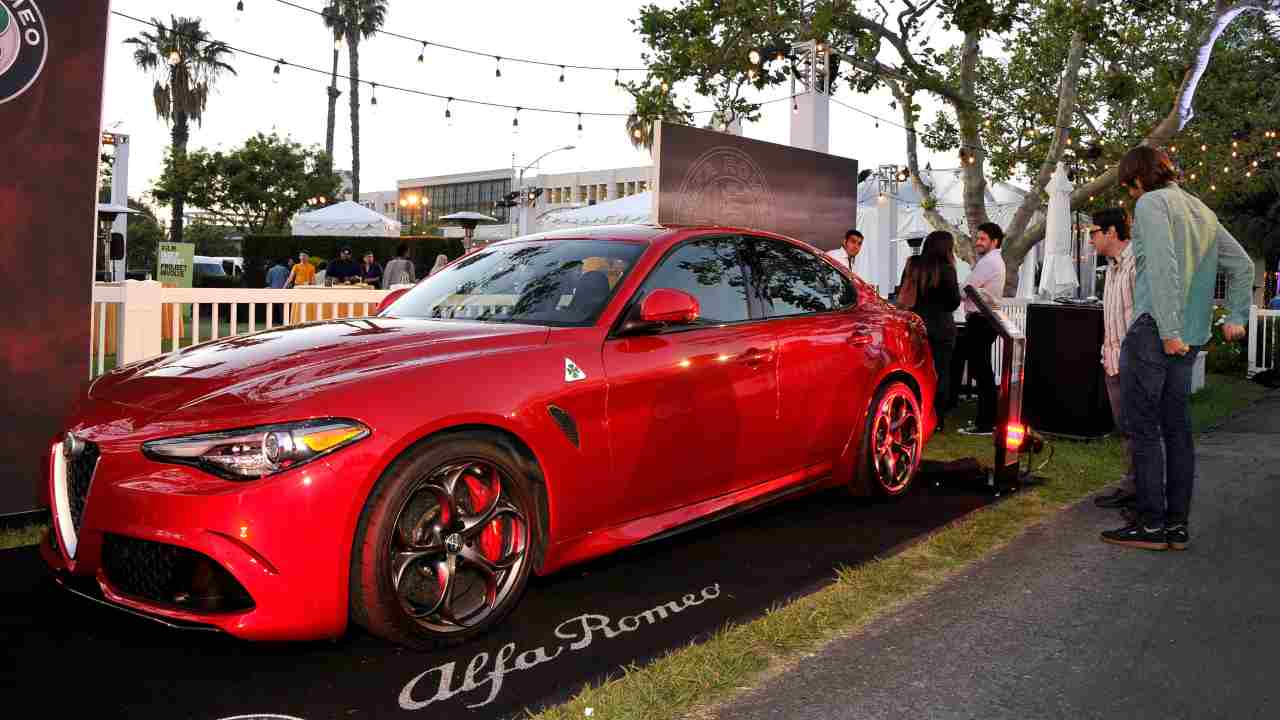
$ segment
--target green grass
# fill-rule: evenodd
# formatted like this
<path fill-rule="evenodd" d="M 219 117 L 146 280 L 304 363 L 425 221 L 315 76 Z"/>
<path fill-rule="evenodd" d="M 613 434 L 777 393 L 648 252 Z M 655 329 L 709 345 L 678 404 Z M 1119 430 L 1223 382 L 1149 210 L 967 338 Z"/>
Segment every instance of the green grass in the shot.
<path fill-rule="evenodd" d="M 595 716 L 619 720 L 656 720 L 660 718 L 704 717 L 735 694 L 795 666 L 801 657 L 838 637 L 854 633 L 881 616 L 925 594 L 969 564 L 996 551 L 1030 527 L 1119 479 L 1122 469 L 1121 444 L 1114 438 L 1091 442 L 1053 441 L 1053 461 L 1040 473 L 1047 481 L 974 513 L 927 536 L 898 555 L 849 568 L 838 568 L 832 586 L 775 609 L 756 621 L 725 626 L 708 641 L 678 649 L 647 666 L 629 666 L 622 677 L 598 686 L 585 686 L 571 701 L 532 716 L 540 720 L 570 720 L 584 717 L 586 708 L 593 708 Z M 1212 375 L 1207 380 L 1206 388 L 1192 397 L 1193 425 L 1198 432 L 1213 426 L 1267 392 L 1263 388 L 1240 378 Z M 990 456 L 991 438 L 966 437 L 952 432 L 935 438 L 925 456 L 937 460 Z M 971 404 L 947 418 L 950 427 L 960 427 L 974 408 Z M 1037 466 L 1049 453 L 1034 458 Z"/>

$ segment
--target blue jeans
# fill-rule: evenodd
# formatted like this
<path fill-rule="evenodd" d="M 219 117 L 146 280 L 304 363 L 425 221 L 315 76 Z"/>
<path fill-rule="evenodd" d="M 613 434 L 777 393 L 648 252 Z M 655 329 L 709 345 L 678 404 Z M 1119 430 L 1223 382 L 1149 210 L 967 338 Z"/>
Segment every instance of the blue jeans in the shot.
<path fill-rule="evenodd" d="M 1189 405 L 1191 377 L 1198 347 L 1181 356 L 1166 355 L 1154 319 L 1144 314 L 1134 320 L 1122 342 L 1120 361 L 1120 373 L 1123 401 L 1123 422 L 1130 437 L 1138 499 L 1138 513 L 1145 527 L 1158 527 L 1164 524 L 1186 522 L 1189 516 L 1195 473 L 1195 461 L 1190 422 Z"/>

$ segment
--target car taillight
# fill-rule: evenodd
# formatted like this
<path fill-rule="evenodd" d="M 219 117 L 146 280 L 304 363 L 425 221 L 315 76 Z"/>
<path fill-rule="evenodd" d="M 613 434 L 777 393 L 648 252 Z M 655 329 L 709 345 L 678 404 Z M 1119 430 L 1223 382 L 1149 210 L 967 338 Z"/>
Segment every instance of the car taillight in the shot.
<path fill-rule="evenodd" d="M 1011 451 L 1015 451 L 1019 450 L 1023 443 L 1026 433 L 1026 429 L 1024 425 L 1016 423 L 1011 423 L 1006 426 L 1005 437 L 1005 444 L 1007 449 Z"/>

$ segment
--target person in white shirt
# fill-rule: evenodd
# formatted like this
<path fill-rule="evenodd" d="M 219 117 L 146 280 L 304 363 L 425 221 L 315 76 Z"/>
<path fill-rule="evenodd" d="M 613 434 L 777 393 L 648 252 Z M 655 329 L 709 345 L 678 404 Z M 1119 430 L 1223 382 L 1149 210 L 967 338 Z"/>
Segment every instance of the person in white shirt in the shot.
<path fill-rule="evenodd" d="M 841 247 L 828 252 L 829 256 L 854 273 L 854 265 L 863 243 L 864 237 L 862 233 L 855 229 L 849 229 L 846 233 Z"/>
<path fill-rule="evenodd" d="M 990 352 L 996 336 L 994 329 L 976 305 L 962 293 L 966 327 L 963 352 L 968 365 L 969 374 L 978 385 L 978 408 L 974 423 L 960 430 L 962 434 L 978 435 L 991 435 L 994 428 L 996 405 L 996 388 Z M 993 298 L 1003 298 L 1006 270 L 1000 249 L 1005 235 L 999 225 L 990 222 L 979 225 L 974 241 L 974 247 L 978 260 L 963 284 L 986 292 Z"/>

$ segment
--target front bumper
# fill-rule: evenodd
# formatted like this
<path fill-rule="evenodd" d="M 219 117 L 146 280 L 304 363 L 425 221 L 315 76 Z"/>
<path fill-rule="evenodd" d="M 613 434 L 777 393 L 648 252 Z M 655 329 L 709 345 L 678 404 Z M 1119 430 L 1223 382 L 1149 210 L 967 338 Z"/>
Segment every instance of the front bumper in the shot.
<path fill-rule="evenodd" d="M 296 640 L 338 636 L 346 629 L 348 580 L 352 494 L 336 468 L 324 459 L 262 480 L 243 482 L 220 480 L 193 468 L 158 463 L 145 459 L 137 449 L 104 447 L 73 528 L 66 491 L 57 487 L 54 457 L 48 464 L 48 487 L 53 527 L 39 550 L 61 584 L 82 594 L 177 626 L 213 628 L 249 640 Z M 220 600 L 208 601 L 207 591 L 212 587 Z M 191 588 L 191 578 L 204 578 Z"/>

